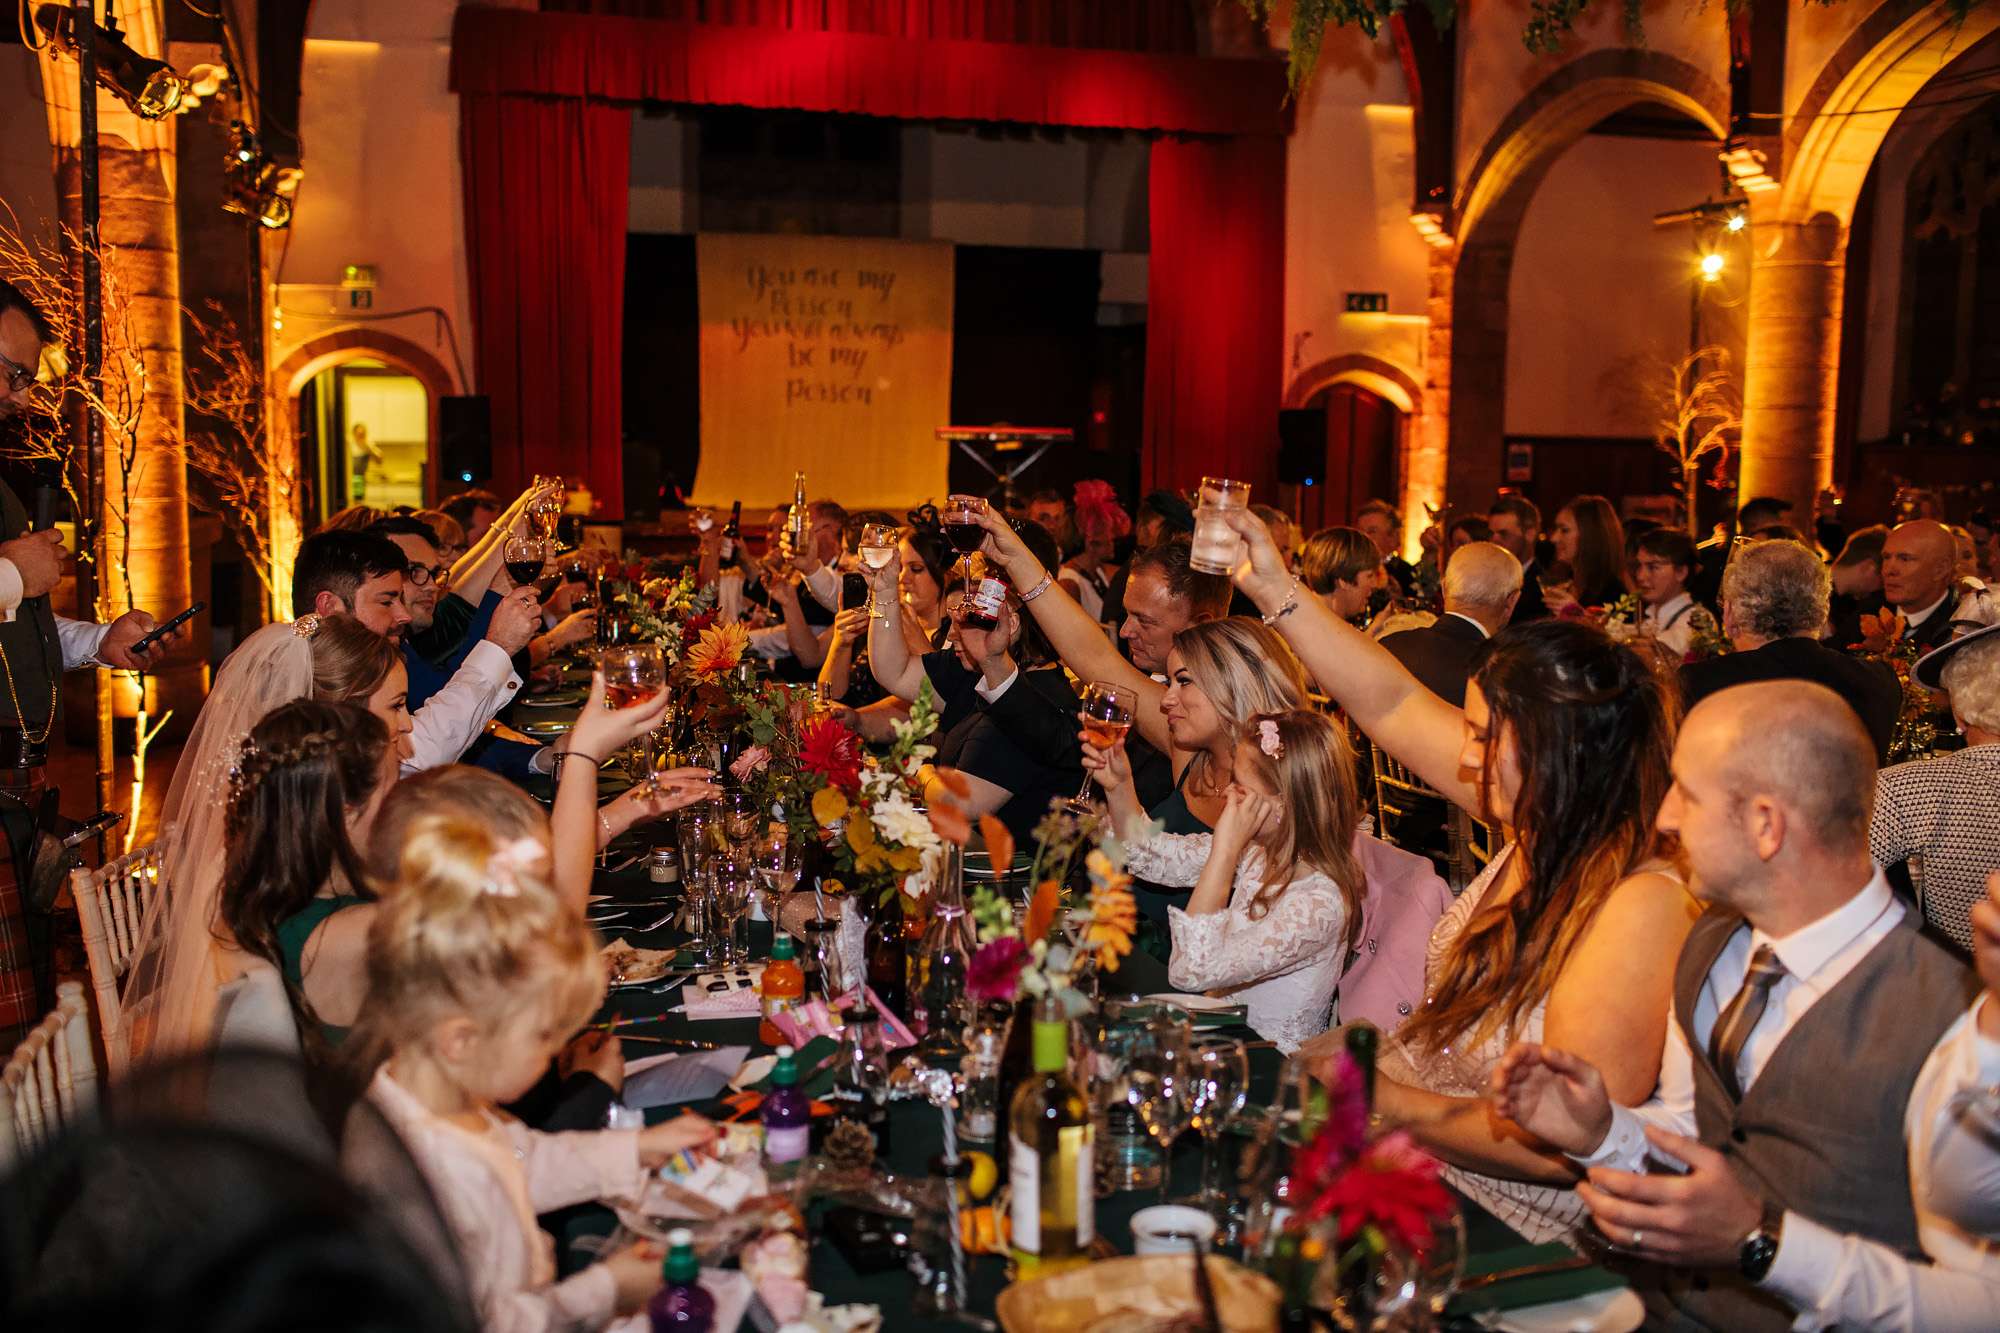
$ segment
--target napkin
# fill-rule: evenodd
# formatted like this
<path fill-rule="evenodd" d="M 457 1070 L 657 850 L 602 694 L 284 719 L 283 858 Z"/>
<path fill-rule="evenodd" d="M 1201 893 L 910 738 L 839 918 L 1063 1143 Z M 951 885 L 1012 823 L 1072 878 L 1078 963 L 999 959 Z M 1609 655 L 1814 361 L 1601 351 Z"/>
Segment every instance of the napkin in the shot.
<path fill-rule="evenodd" d="M 685 1016 L 693 1021 L 758 1017 L 761 1013 L 761 998 L 753 988 L 735 989 L 724 992 L 705 992 L 691 985 L 683 987 L 681 992 Z"/>
<path fill-rule="evenodd" d="M 738 1070 L 751 1049 L 745 1045 L 703 1052 L 678 1052 L 648 1057 L 628 1062 L 624 1087 L 620 1099 L 626 1106 L 637 1109 L 706 1100 L 720 1094 Z"/>

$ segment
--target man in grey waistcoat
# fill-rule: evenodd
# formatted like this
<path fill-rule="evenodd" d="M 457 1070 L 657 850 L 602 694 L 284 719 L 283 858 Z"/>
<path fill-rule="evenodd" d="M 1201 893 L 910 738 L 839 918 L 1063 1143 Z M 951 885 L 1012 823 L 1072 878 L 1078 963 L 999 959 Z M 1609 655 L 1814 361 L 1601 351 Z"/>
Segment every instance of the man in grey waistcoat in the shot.
<path fill-rule="evenodd" d="M 1786 680 L 1722 690 L 1693 709 L 1681 730 L 1658 827 L 1679 837 L 1707 909 L 1680 953 L 1658 1089 L 1643 1108 L 1612 1106 L 1594 1068 L 1562 1051 L 1522 1044 L 1494 1072 L 1495 1109 L 1579 1162 L 1589 1177 L 1577 1187 L 1600 1233 L 1630 1257 L 1653 1327 L 1778 1333 L 1794 1328 L 1989 1328 L 2000 1292 L 2000 1252 L 1926 1204 L 1931 1140 L 1951 1118 L 1958 1092 L 2000 1080 L 2000 1047 L 1967 1010 L 1979 988 L 1971 971 L 1896 900 L 1867 850 L 1876 750 L 1853 711 L 1820 685 Z"/>

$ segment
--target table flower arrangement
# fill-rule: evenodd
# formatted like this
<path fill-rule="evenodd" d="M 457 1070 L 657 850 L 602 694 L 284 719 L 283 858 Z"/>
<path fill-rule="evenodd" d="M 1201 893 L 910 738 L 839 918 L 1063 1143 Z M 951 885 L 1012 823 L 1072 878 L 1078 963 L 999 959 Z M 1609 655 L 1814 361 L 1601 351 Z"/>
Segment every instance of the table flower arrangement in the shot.
<path fill-rule="evenodd" d="M 1070 1019 L 1082 1016 L 1091 1005 L 1081 983 L 1090 971 L 1114 972 L 1131 949 L 1138 914 L 1129 875 L 1124 872 L 1125 849 L 1099 814 L 1079 814 L 1059 806 L 1037 826 L 1037 850 L 1029 875 L 1034 887 L 1024 919 L 1017 927 L 1009 895 L 982 887 L 971 893 L 971 908 L 978 944 L 967 969 L 967 996 L 976 1003 L 1013 1003 L 1023 997 L 1056 996 Z M 980 828 L 995 866 L 1012 862 L 1013 840 L 1006 827 L 990 815 L 981 817 Z M 1066 906 L 1063 887 L 1080 856 L 1088 888 Z M 946 815 L 945 836 L 959 832 Z"/>

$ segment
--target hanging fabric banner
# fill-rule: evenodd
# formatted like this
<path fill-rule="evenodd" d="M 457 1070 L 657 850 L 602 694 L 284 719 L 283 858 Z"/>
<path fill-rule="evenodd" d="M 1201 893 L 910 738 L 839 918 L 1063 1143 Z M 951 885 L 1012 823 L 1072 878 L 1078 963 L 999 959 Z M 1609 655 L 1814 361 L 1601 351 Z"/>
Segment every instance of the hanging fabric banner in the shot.
<path fill-rule="evenodd" d="M 795 469 L 806 472 L 810 497 L 835 497 L 849 508 L 887 508 L 897 512 L 925 499 L 943 501 L 946 482 L 946 448 L 932 433 L 949 420 L 954 269 L 951 245 L 870 239 L 714 233 L 697 238 L 700 351 L 701 454 L 693 499 L 711 507 L 740 499 L 750 508 L 790 503 Z"/>

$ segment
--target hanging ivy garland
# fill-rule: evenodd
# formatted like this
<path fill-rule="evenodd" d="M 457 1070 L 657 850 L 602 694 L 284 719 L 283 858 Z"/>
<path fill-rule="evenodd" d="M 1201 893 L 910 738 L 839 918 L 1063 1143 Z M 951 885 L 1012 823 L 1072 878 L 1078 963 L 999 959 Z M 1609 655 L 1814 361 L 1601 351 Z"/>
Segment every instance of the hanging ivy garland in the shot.
<path fill-rule="evenodd" d="M 1293 0 L 1287 81 L 1295 98 L 1316 65 L 1323 37 L 1329 27 L 1353 25 L 1372 38 L 1378 35 L 1382 24 L 1406 7 L 1408 0 Z M 1522 33 L 1524 45 L 1535 54 L 1554 53 L 1588 7 L 1590 0 L 1530 0 L 1528 19 Z M 1628 41 L 1635 45 L 1643 42 L 1641 0 L 1618 0 Z M 1455 17 L 1456 0 L 1422 0 L 1438 28 L 1450 27 Z M 1237 0 L 1255 21 L 1268 24 L 1282 0 Z M 1949 8 L 1961 20 L 1977 0 L 1950 0 Z M 1724 0 L 1726 10 L 1733 15 L 1750 0 Z M 1811 0 L 1827 7 L 1844 0 Z"/>

